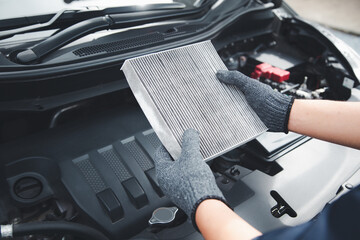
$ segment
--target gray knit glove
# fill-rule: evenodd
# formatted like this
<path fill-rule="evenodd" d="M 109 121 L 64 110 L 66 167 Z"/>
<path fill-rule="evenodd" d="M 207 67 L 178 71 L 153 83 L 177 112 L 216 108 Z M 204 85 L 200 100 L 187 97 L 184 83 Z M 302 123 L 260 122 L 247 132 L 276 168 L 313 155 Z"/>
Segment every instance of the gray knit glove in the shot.
<path fill-rule="evenodd" d="M 274 90 L 269 86 L 251 78 L 237 71 L 232 71 L 220 70 L 216 73 L 219 80 L 225 83 L 235 85 L 243 92 L 245 96 L 247 101 L 271 132 L 283 132 L 288 133 L 288 124 L 290 112 L 292 105 L 294 101 L 294 97 L 288 96 Z"/>
<path fill-rule="evenodd" d="M 170 198 L 172 202 L 183 210 L 189 217 L 192 221 L 195 228 L 196 228 L 195 217 L 195 213 L 198 206 L 201 202 L 207 199 L 217 199 L 222 201 L 227 204 L 223 195 L 216 184 L 214 176 L 209 166 L 204 162 L 200 152 L 200 146 L 199 133 L 195 130 L 189 129 L 184 132 L 182 142 L 182 151 L 179 159 L 173 161 L 166 149 L 162 146 L 155 152 L 155 161 L 156 175 L 160 187 L 166 196 Z"/>

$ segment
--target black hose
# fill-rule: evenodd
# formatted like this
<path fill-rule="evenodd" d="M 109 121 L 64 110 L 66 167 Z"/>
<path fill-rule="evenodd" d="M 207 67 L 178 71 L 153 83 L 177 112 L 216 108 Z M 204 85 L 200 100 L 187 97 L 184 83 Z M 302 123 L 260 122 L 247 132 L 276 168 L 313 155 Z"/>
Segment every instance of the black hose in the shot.
<path fill-rule="evenodd" d="M 60 221 L 52 222 L 37 222 L 31 223 L 15 224 L 13 227 L 13 236 L 18 237 L 36 234 L 56 234 L 71 235 L 76 236 L 82 239 L 91 240 L 110 240 L 106 236 L 99 231 L 93 228 L 83 225 L 76 223 Z"/>

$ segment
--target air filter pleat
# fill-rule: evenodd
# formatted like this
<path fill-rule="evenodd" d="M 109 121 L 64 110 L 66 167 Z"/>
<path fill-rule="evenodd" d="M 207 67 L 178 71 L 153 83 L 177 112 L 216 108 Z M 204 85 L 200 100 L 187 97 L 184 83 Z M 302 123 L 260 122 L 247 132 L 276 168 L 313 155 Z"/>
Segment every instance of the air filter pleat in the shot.
<path fill-rule="evenodd" d="M 175 158 L 179 156 L 182 135 L 185 129 L 194 128 L 200 132 L 201 150 L 204 159 L 208 160 L 254 138 L 266 130 L 265 126 L 246 102 L 244 95 L 235 87 L 222 84 L 216 77 L 216 72 L 221 69 L 227 70 L 210 41 L 196 44 L 128 60 L 124 64 L 123 69 L 130 86 L 158 136 L 164 145 Z M 158 123 L 164 123 L 161 127 Z M 145 97 L 148 101 L 144 102 Z"/>

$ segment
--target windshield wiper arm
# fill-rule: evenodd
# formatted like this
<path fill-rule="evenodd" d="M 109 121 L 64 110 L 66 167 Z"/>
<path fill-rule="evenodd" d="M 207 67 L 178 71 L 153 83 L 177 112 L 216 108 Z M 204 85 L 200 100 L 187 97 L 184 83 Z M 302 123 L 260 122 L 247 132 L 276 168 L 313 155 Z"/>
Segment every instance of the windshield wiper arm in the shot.
<path fill-rule="evenodd" d="M 73 25 L 50 37 L 32 47 L 17 54 L 16 58 L 19 63 L 25 64 L 34 63 L 36 62 L 48 54 L 83 36 L 92 32 L 108 29 L 126 27 L 134 26 L 156 21 L 172 19 L 181 17 L 196 16 L 198 17 L 198 14 L 204 14 L 211 7 L 215 0 L 208 0 L 199 7 L 192 9 L 185 9 L 182 11 L 167 10 L 163 11 L 155 11 L 139 12 L 119 14 L 111 14 L 86 20 Z"/>
<path fill-rule="evenodd" d="M 62 15 L 66 12 L 69 11 L 81 11 L 79 10 L 75 10 L 63 9 L 56 13 L 48 22 L 36 24 L 15 29 L 8 30 L 2 31 L 0 33 L 0 39 L 4 39 L 20 33 L 28 32 L 43 28 L 50 26 L 57 21 L 60 17 Z"/>
<path fill-rule="evenodd" d="M 58 12 L 48 21 L 44 23 L 40 23 L 14 29 L 2 31 L 0 33 L 0 40 L 11 37 L 17 34 L 39 30 L 50 26 L 59 21 L 63 15 L 69 13 L 81 15 L 85 15 L 85 18 L 92 18 L 102 16 L 109 14 L 115 14 L 137 12 L 143 11 L 162 10 L 179 9 L 183 9 L 187 6 L 182 3 L 173 2 L 175 3 L 155 4 L 149 4 L 138 6 L 138 5 L 122 7 L 113 7 L 102 9 L 89 9 L 85 7 L 81 9 L 63 9 Z"/>
<path fill-rule="evenodd" d="M 83 21 L 63 30 L 57 34 L 52 36 L 30 48 L 24 51 L 18 53 L 16 57 L 19 63 L 29 63 L 37 60 L 51 52 L 82 36 L 88 33 L 109 28 L 115 23 L 109 15 L 103 17 L 99 17 Z"/>
<path fill-rule="evenodd" d="M 141 12 L 135 13 L 106 15 L 106 16 L 94 18 L 83 21 L 65 29 L 57 34 L 50 37 L 32 47 L 17 54 L 16 58 L 19 63 L 25 64 L 32 63 L 37 61 L 51 52 L 83 36 L 92 32 L 108 29 L 126 27 L 134 26 L 151 22 L 171 19 L 193 15 L 205 11 L 199 8 L 185 11 L 163 11 Z"/>
<path fill-rule="evenodd" d="M 126 27 L 134 26 L 151 22 L 191 16 L 198 16 L 198 14 L 204 14 L 211 7 L 215 0 L 206 0 L 200 7 L 192 9 L 185 9 L 182 11 L 170 10 L 137 12 L 120 14 L 111 14 L 86 20 L 73 25 L 48 38 L 32 47 L 18 53 L 16 58 L 19 63 L 25 64 L 34 63 L 36 62 L 48 54 L 81 37 L 92 32 L 108 29 Z"/>

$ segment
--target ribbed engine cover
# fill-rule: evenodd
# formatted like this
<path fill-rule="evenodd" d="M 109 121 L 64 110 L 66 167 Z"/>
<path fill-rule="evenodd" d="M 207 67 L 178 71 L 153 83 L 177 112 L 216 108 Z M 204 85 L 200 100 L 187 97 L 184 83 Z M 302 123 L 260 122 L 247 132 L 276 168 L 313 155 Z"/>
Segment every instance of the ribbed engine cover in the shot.
<path fill-rule="evenodd" d="M 162 143 L 170 153 L 174 159 L 179 158 L 181 151 L 181 140 L 183 132 L 190 127 L 200 132 L 200 148 L 204 160 L 210 160 L 256 137 L 267 130 L 266 127 L 247 103 L 244 96 L 237 88 L 221 83 L 216 76 L 216 72 L 221 69 L 227 69 L 210 41 L 199 43 L 126 60 L 122 68 L 129 84 L 137 100 L 146 116 Z"/>

